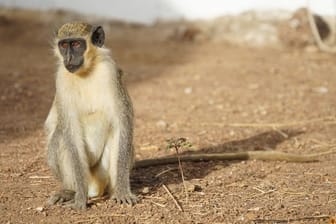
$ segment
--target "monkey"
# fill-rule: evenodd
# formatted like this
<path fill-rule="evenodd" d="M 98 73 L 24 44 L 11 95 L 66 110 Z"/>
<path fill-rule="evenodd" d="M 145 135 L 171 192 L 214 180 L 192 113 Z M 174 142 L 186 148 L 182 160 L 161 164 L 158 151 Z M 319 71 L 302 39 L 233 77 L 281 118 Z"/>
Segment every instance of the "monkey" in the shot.
<path fill-rule="evenodd" d="M 62 189 L 58 192 L 52 194 L 48 200 L 48 204 L 65 203 L 72 208 L 86 209 L 88 198 L 100 196 L 106 193 L 118 203 L 134 205 L 137 201 L 137 197 L 131 192 L 130 183 L 130 172 L 132 168 L 134 152 L 133 147 L 133 108 L 130 96 L 122 80 L 123 72 L 117 65 L 110 55 L 110 50 L 104 47 L 105 33 L 102 27 L 82 22 L 71 22 L 63 25 L 56 31 L 54 41 L 54 52 L 58 60 L 55 80 L 56 86 L 55 94 L 51 108 L 45 122 L 45 129 L 47 137 L 47 150 L 48 164 L 53 174 L 62 184 Z"/>

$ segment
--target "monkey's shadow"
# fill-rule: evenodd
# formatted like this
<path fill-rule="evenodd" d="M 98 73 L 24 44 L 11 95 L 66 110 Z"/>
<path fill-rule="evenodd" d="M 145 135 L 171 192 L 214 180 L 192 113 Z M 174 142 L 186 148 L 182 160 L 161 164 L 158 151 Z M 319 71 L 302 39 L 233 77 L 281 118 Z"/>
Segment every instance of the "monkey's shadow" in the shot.
<path fill-rule="evenodd" d="M 277 146 L 279 144 L 303 133 L 302 131 L 294 130 L 283 130 L 275 131 L 267 131 L 245 139 L 227 142 L 216 146 L 204 148 L 197 151 L 187 151 L 180 154 L 184 154 L 217 153 L 232 152 L 257 151 L 257 150 L 261 151 L 274 150 Z M 150 187 L 151 192 L 155 192 L 163 184 L 178 184 L 182 182 L 178 168 L 178 164 L 172 164 L 168 165 L 156 166 L 145 168 L 138 168 L 133 170 L 131 177 L 132 190 L 138 195 L 141 195 L 142 189 L 147 186 Z M 220 166 L 224 167 L 234 163 L 241 162 L 238 160 L 234 161 L 221 161 L 199 162 L 183 162 L 183 171 L 186 180 L 197 179 L 202 179 Z"/>

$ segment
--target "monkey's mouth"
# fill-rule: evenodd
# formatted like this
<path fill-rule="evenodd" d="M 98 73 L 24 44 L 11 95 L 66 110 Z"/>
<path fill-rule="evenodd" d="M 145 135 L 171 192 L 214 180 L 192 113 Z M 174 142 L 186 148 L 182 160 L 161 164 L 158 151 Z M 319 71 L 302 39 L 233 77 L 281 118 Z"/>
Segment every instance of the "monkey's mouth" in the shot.
<path fill-rule="evenodd" d="M 66 64 L 65 67 L 69 72 L 73 73 L 77 71 L 79 69 L 80 65 Z"/>

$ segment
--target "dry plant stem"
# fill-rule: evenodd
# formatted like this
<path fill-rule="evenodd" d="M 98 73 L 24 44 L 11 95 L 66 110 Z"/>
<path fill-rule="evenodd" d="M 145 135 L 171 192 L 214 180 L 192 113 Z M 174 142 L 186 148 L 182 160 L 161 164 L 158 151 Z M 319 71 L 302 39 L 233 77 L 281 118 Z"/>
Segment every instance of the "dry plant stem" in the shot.
<path fill-rule="evenodd" d="M 175 148 L 177 155 L 178 162 L 180 171 L 183 184 L 184 190 L 186 195 L 186 199 L 187 203 L 189 201 L 187 188 L 185 184 L 184 174 L 183 171 L 181 162 L 179 153 L 178 148 L 176 145 Z"/>
<path fill-rule="evenodd" d="M 183 212 L 183 209 L 182 208 L 175 198 L 171 193 L 167 187 L 167 186 L 163 184 L 162 186 L 168 194 L 173 200 L 177 208 L 182 212 Z"/>
<path fill-rule="evenodd" d="M 328 117 L 312 119 L 310 120 L 301 121 L 297 121 L 282 123 L 233 123 L 229 124 L 213 123 L 201 123 L 201 125 L 206 126 L 231 127 L 239 127 L 258 128 L 284 128 L 289 127 L 306 125 L 315 123 L 320 122 L 321 122 L 325 125 L 327 125 L 336 124 L 336 122 L 335 117 L 329 116 Z"/>
<path fill-rule="evenodd" d="M 319 118 L 310 120 L 293 122 L 283 123 L 235 123 L 229 124 L 226 126 L 237 127 L 257 127 L 255 128 L 262 127 L 279 128 L 284 127 L 297 126 L 309 124 L 319 122 L 324 122 L 328 124 L 335 124 L 335 118 L 333 117 L 328 117 L 324 118 Z M 330 121 L 325 121 L 327 120 L 332 120 Z"/>
<path fill-rule="evenodd" d="M 212 153 L 194 154 L 180 155 L 178 159 L 174 156 L 169 156 L 160 158 L 140 160 L 135 162 L 135 168 L 141 168 L 155 166 L 171 164 L 175 164 L 179 162 L 189 162 L 212 161 L 219 161 L 242 160 L 251 160 L 276 161 L 299 162 L 314 162 L 319 161 L 320 156 L 328 155 L 336 152 L 335 150 L 325 152 L 305 155 L 300 155 L 275 151 L 249 151 L 229 153 Z"/>
<path fill-rule="evenodd" d="M 308 16 L 309 24 L 311 28 L 314 39 L 316 42 L 320 50 L 324 52 L 331 53 L 336 53 L 336 47 L 332 47 L 327 45 L 323 42 L 321 38 L 316 24 L 312 13 L 310 9 L 310 0 L 307 0 L 306 5 L 307 3 L 307 12 Z"/>
<path fill-rule="evenodd" d="M 296 218 L 280 219 L 257 219 L 253 220 L 253 222 L 258 223 L 287 223 L 297 221 L 307 220 L 322 219 L 327 219 L 331 216 L 327 215 L 320 215 L 318 216 L 309 216 Z"/>

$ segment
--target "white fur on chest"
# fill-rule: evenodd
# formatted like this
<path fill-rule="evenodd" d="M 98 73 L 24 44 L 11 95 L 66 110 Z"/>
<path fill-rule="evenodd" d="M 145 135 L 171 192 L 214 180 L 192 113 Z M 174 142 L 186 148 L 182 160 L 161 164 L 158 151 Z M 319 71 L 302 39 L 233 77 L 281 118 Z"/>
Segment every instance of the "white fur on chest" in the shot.
<path fill-rule="evenodd" d="M 111 66 L 103 66 L 96 68 L 88 77 L 79 77 L 73 74 L 63 74 L 63 76 L 58 78 L 57 82 L 63 82 L 57 90 L 63 99 L 61 101 L 65 102 L 63 106 L 66 112 L 77 117 L 81 125 L 84 139 L 85 148 L 88 154 L 89 162 L 90 166 L 94 166 L 100 158 L 107 140 L 112 133 L 113 125 L 113 117 L 116 113 L 117 105 L 115 93 L 112 87 L 116 77 L 115 68 Z"/>

